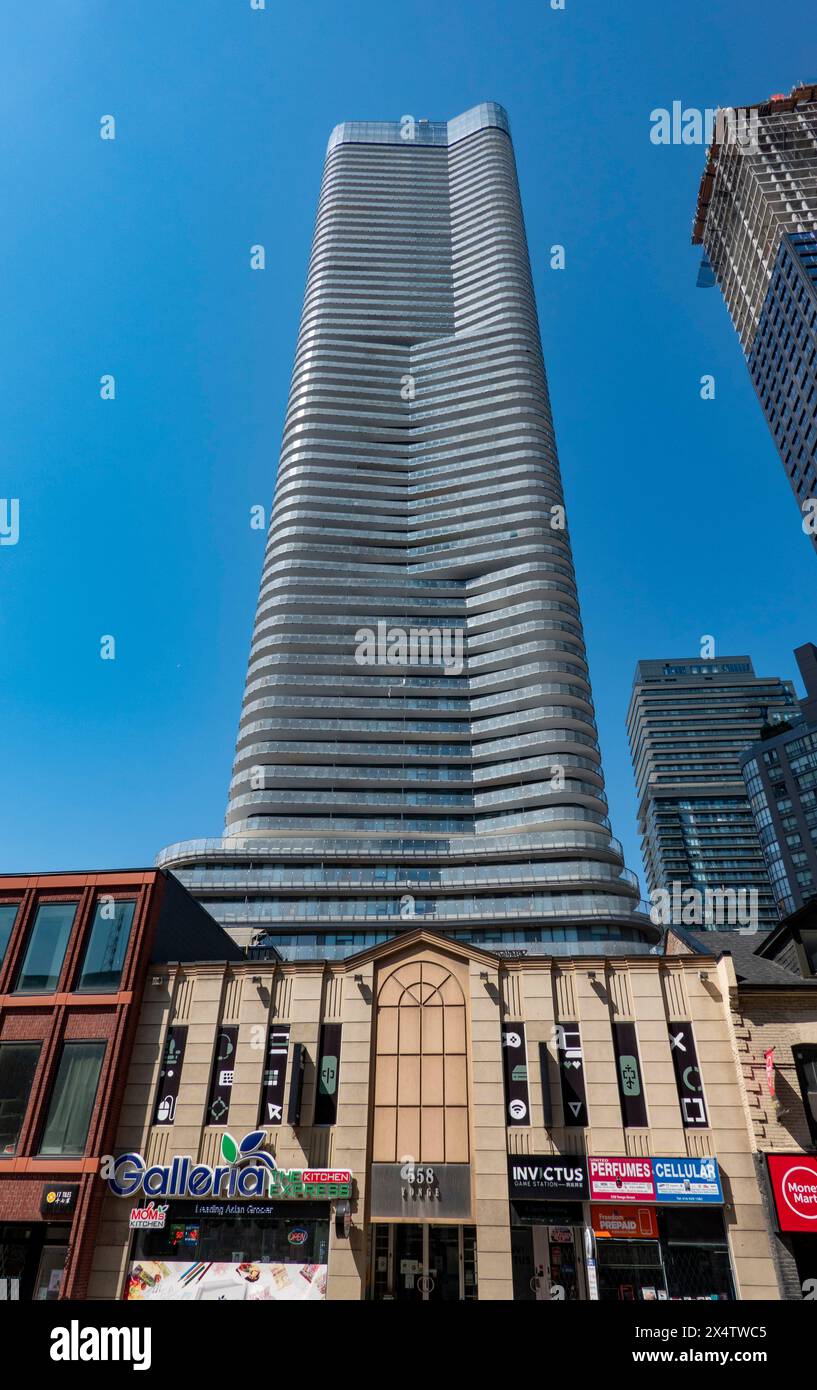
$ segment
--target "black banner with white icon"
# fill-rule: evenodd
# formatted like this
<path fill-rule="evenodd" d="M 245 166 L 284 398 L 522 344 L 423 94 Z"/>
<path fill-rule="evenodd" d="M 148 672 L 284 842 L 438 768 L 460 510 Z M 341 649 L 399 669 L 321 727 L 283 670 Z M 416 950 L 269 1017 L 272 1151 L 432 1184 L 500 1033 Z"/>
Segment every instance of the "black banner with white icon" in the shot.
<path fill-rule="evenodd" d="M 689 1022 L 671 1022 L 668 1026 L 670 1046 L 683 1124 L 685 1128 L 707 1127 L 709 1122 L 704 1099 L 692 1026 Z"/>
<path fill-rule="evenodd" d="M 564 1121 L 565 1127 L 585 1127 L 589 1124 L 586 1098 L 584 1065 L 579 1024 L 575 1022 L 566 1022 L 557 1026 L 556 1031 Z"/>
<path fill-rule="evenodd" d="M 548 1048 L 546 1043 L 540 1041 L 539 1046 L 540 1076 L 543 1108 L 544 1126 L 550 1129 L 553 1125 L 553 1108 L 549 1064 L 550 1060 Z"/>
<path fill-rule="evenodd" d="M 283 1123 L 283 1108 L 286 1078 L 286 1067 L 289 1047 L 290 1025 L 278 1025 L 269 1028 L 266 1063 L 263 1076 L 259 1125 L 266 1126 L 277 1126 Z"/>
<path fill-rule="evenodd" d="M 187 1037 L 187 1026 L 173 1026 L 168 1032 L 160 1075 L 153 1120 L 154 1125 L 170 1125 L 174 1123 L 181 1076 L 182 1065 Z"/>
<path fill-rule="evenodd" d="M 214 1058 L 209 1100 L 206 1115 L 206 1124 L 222 1125 L 227 1123 L 234 1075 L 235 1058 L 238 1035 L 238 1025 L 226 1025 L 219 1029 L 216 1041 L 216 1053 Z"/>
<path fill-rule="evenodd" d="M 623 1123 L 625 1127 L 647 1127 L 647 1112 L 636 1035 L 635 1024 L 627 1022 L 619 1022 L 612 1025 L 614 1048 Z"/>
<path fill-rule="evenodd" d="M 337 1115 L 337 1091 L 339 1079 L 341 1036 L 341 1024 L 328 1023 L 321 1026 L 319 1050 L 317 1089 L 315 1103 L 314 1124 L 319 1125 L 331 1125 L 335 1123 Z"/>
<path fill-rule="evenodd" d="M 290 1090 L 287 1114 L 287 1123 L 292 1127 L 300 1126 L 305 1066 L 306 1062 L 306 1051 L 304 1043 L 293 1043 L 292 1054 Z"/>
<path fill-rule="evenodd" d="M 531 1125 L 525 1029 L 524 1023 L 507 1023 L 502 1025 L 502 1051 L 505 1088 L 506 1116 L 508 1125 Z"/>

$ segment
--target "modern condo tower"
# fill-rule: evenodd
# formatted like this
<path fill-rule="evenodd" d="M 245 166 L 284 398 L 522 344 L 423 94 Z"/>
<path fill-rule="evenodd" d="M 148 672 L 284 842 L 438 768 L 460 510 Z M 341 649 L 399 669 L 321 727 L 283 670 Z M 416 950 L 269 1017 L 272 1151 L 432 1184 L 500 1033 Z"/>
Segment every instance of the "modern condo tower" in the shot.
<path fill-rule="evenodd" d="M 637 664 L 627 722 L 639 804 L 638 820 L 649 891 L 672 893 L 676 903 L 689 888 L 705 897 L 707 890 L 731 889 L 736 894 L 757 890 L 757 925 L 769 931 L 778 921 L 762 851 L 740 765 L 741 754 L 772 724 L 800 717 L 792 682 L 756 676 L 748 656 L 728 656 L 720 659 L 683 658 L 641 661 Z M 703 920 L 699 925 L 737 925 L 729 920 L 714 924 Z M 672 926 L 691 925 L 690 919 L 674 920 Z"/>
<path fill-rule="evenodd" d="M 490 946 L 526 953 L 647 949 L 658 934 L 638 908 L 638 886 L 610 832 L 585 651 L 509 126 L 503 108 L 488 102 L 451 121 L 349 122 L 333 130 L 326 157 L 223 839 L 174 844 L 160 856 L 239 942 L 258 939 L 287 958 L 344 956 L 420 923 Z"/>
<path fill-rule="evenodd" d="M 817 87 L 813 84 L 740 111 L 723 128 L 724 139 L 711 145 L 700 187 L 692 238 L 694 244 L 703 244 L 741 342 L 753 382 L 799 507 L 803 529 L 817 547 Z"/>

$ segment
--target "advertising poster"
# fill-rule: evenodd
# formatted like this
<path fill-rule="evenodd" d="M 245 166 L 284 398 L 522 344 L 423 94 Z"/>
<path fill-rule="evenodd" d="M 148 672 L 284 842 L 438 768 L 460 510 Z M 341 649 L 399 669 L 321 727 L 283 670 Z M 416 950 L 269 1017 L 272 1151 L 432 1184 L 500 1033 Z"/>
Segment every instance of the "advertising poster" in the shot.
<path fill-rule="evenodd" d="M 125 1299 L 142 1301 L 312 1301 L 325 1299 L 327 1272 L 327 1265 L 277 1263 L 271 1264 L 249 1261 L 242 1263 L 171 1261 L 145 1259 L 131 1261 L 126 1282 Z"/>
<path fill-rule="evenodd" d="M 588 1123 L 582 1048 L 579 1026 L 577 1022 L 566 1022 L 557 1028 L 560 1077 L 565 1127 L 585 1127 Z"/>
<path fill-rule="evenodd" d="M 160 1076 L 154 1115 L 154 1125 L 169 1125 L 174 1123 L 176 1106 L 187 1034 L 187 1026 L 172 1026 L 168 1032 Z"/>
<path fill-rule="evenodd" d="M 263 1084 L 259 1124 L 273 1126 L 283 1123 L 283 1109 L 287 1063 L 290 1035 L 290 1025 L 277 1025 L 270 1028 L 269 1033 L 266 1065 L 263 1076 Z"/>
<path fill-rule="evenodd" d="M 652 1163 L 656 1194 L 656 1200 L 660 1203 L 709 1203 L 718 1204 L 724 1202 L 717 1161 L 713 1158 L 679 1158 L 653 1158 Z"/>
<path fill-rule="evenodd" d="M 767 1160 L 770 1180 L 781 1231 L 817 1234 L 817 1158 L 805 1154 L 793 1155 L 779 1155 L 767 1154 Z"/>

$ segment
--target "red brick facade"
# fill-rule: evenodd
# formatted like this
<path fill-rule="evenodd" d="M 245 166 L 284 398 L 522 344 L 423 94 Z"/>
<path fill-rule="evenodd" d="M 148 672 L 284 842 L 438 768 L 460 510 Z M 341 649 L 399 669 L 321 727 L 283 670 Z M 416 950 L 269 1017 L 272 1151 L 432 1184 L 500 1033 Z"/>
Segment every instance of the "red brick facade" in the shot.
<path fill-rule="evenodd" d="M 112 1151 L 152 945 L 168 879 L 160 871 L 0 877 L 0 903 L 20 903 L 0 973 L 0 1042 L 39 1041 L 43 1042 L 14 1157 L 0 1157 L 0 1223 L 46 1221 L 39 1209 L 47 1183 L 78 1184 L 79 1192 L 74 1215 L 65 1221 L 68 1250 L 60 1297 L 85 1298 L 104 1186 L 96 1177 L 101 1154 Z M 106 1044 L 84 1155 L 79 1158 L 39 1158 L 37 1153 L 64 1041 L 99 1040 Z M 135 900 L 136 906 L 118 992 L 106 994 L 73 993 L 99 897 Z M 55 993 L 48 994 L 14 994 L 14 986 L 38 906 L 44 902 L 74 902 L 78 905 Z"/>

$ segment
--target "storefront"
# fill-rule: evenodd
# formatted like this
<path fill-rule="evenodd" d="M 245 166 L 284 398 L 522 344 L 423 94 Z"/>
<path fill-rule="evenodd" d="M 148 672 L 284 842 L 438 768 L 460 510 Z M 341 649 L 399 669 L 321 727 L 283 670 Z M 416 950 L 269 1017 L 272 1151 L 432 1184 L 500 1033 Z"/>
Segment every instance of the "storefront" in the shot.
<path fill-rule="evenodd" d="M 374 1299 L 413 1302 L 470 1301 L 478 1297 L 476 1245 L 476 1228 L 473 1218 L 471 1165 L 466 1163 L 418 1164 L 408 1162 L 401 1164 L 374 1163 L 370 1170 L 370 1261 L 369 1296 Z"/>
<path fill-rule="evenodd" d="M 168 1164 L 147 1166 L 140 1154 L 126 1154 L 105 1161 L 102 1172 L 112 1196 L 130 1204 L 131 1241 L 122 1295 L 127 1300 L 312 1301 L 326 1298 L 331 1220 L 343 1230 L 352 1194 L 352 1174 L 347 1170 L 279 1168 L 264 1145 L 265 1133 L 257 1130 L 237 1143 L 228 1134 L 222 1138 L 222 1165 L 202 1164 L 187 1156 L 177 1156 Z"/>
<path fill-rule="evenodd" d="M 722 1210 L 723 1196 L 715 1159 L 508 1155 L 514 1299 L 627 1301 L 732 1300 L 736 1295 Z"/>
<path fill-rule="evenodd" d="M 79 1190 L 78 1184 L 36 1183 L 19 1183 L 18 1205 L 28 1205 L 35 1211 L 35 1189 L 39 1189 L 39 1219 L 0 1222 L 0 1301 L 13 1300 L 53 1301 L 59 1297 L 64 1279 L 66 1261 Z"/>
<path fill-rule="evenodd" d="M 817 1300 L 817 1158 L 799 1152 L 799 1154 L 766 1154 L 769 1178 L 772 1191 L 780 1237 L 794 1258 L 802 1296 L 806 1301 Z"/>

